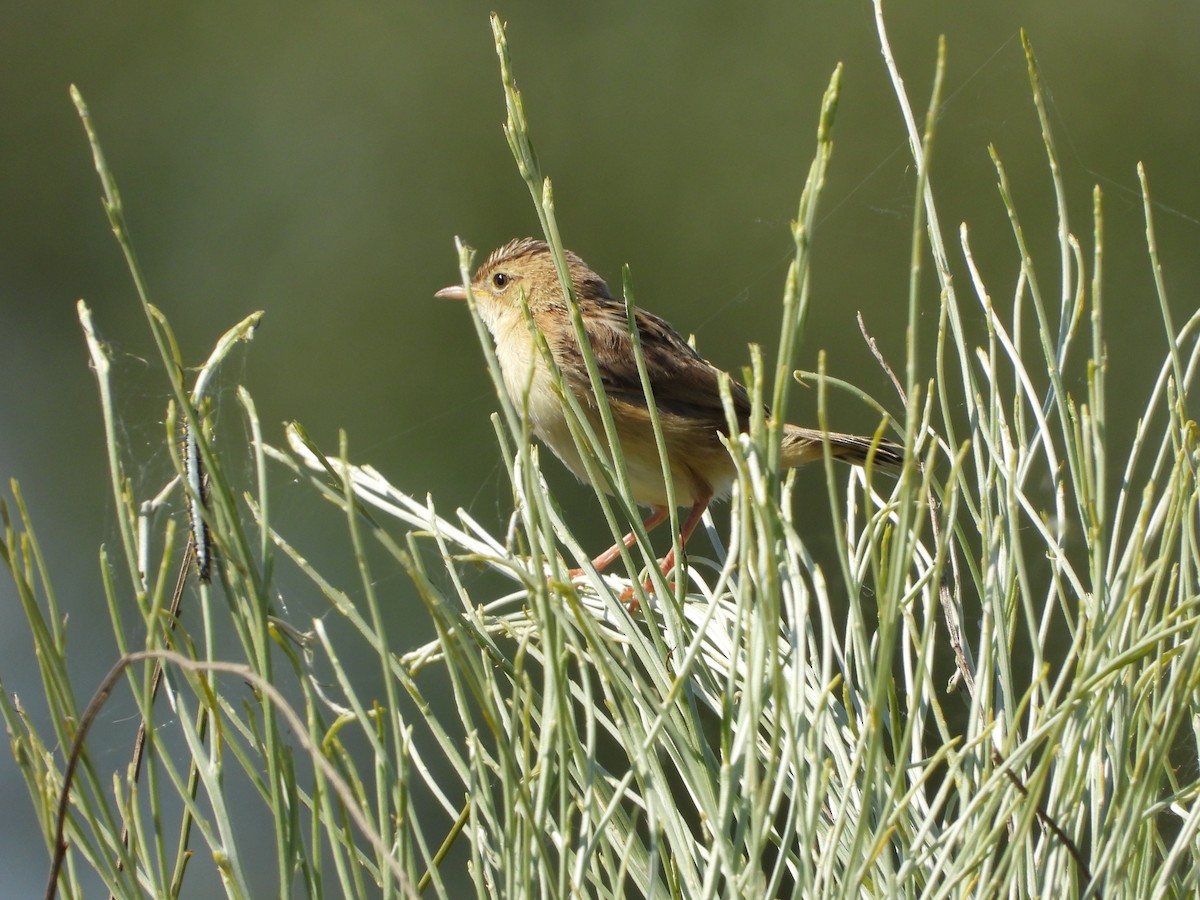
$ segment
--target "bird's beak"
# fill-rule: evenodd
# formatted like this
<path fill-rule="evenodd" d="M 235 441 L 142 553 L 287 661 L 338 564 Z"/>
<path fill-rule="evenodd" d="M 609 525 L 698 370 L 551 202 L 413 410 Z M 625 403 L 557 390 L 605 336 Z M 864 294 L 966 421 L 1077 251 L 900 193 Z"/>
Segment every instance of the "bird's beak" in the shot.
<path fill-rule="evenodd" d="M 434 297 L 440 299 L 466 300 L 467 296 L 466 289 L 461 285 L 454 285 L 441 289 L 435 293 Z"/>

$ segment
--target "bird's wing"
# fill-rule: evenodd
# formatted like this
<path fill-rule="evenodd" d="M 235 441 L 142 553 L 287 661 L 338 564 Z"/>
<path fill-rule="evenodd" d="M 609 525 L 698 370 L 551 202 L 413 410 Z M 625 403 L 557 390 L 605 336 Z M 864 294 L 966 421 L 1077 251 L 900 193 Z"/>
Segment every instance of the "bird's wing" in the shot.
<path fill-rule="evenodd" d="M 727 432 L 726 418 L 720 395 L 719 381 L 725 374 L 704 359 L 662 318 L 636 309 L 635 319 L 656 408 L 662 417 L 712 430 Z M 618 300 L 592 300 L 586 302 L 583 316 L 586 330 L 609 403 L 625 405 L 631 413 L 646 409 L 646 401 L 631 342 L 625 307 Z M 576 393 L 586 397 L 593 391 L 582 362 L 569 320 L 560 332 L 566 339 L 555 350 L 564 373 Z M 752 404 L 745 387 L 731 378 L 730 390 L 739 427 L 746 429 Z"/>

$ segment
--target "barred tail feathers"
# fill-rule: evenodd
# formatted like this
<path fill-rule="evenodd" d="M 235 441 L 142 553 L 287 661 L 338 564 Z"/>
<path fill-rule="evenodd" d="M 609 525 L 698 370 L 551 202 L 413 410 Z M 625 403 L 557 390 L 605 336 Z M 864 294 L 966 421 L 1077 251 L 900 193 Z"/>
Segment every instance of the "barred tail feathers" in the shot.
<path fill-rule="evenodd" d="M 870 456 L 873 460 L 873 465 L 888 468 L 900 468 L 904 459 L 904 448 L 892 442 L 881 440 L 877 442 L 874 438 L 833 432 L 822 432 L 818 430 L 786 424 L 782 440 L 782 466 L 792 468 L 821 459 L 824 453 L 824 440 L 828 440 L 833 458 L 855 465 L 865 465 Z"/>

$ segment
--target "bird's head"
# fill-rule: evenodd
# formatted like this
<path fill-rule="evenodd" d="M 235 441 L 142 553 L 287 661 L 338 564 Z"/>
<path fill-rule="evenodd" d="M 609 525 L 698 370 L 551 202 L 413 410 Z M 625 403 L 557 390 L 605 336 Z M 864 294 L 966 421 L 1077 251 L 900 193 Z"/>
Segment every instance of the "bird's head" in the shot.
<path fill-rule="evenodd" d="M 491 253 L 474 274 L 471 281 L 471 292 L 486 324 L 494 331 L 497 323 L 513 315 L 522 316 L 522 303 L 527 303 L 531 314 L 536 317 L 541 310 L 564 307 L 563 293 L 550 248 L 545 242 L 530 238 L 521 238 L 509 242 Z M 576 297 L 582 300 L 612 297 L 605 282 L 574 253 L 566 250 L 565 257 Z M 454 285 L 435 292 L 437 298 L 466 300 L 466 286 Z"/>

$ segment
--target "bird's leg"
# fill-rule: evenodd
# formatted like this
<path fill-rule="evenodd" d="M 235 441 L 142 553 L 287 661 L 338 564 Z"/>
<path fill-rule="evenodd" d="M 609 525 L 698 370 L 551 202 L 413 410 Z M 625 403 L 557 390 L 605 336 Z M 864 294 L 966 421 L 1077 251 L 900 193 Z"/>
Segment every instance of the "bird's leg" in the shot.
<path fill-rule="evenodd" d="M 680 538 L 679 545 L 681 552 L 700 522 L 711 500 L 709 496 L 702 496 L 696 500 L 680 530 Z M 621 596 L 621 600 L 626 603 L 630 613 L 636 612 L 640 605 L 631 585 Z M 661 571 L 665 578 L 673 570 L 675 563 L 675 549 L 672 545 L 661 565 Z M 653 579 L 647 578 L 644 587 L 647 593 L 653 593 Z"/>
<path fill-rule="evenodd" d="M 596 571 L 602 571 L 616 559 L 620 556 L 622 546 L 628 550 L 637 541 L 635 532 L 630 532 L 623 539 L 591 561 Z M 647 533 L 656 527 L 669 517 L 669 508 L 664 506 L 657 506 L 652 508 L 651 512 L 643 522 L 643 528 Z M 569 575 L 573 578 L 583 576 L 584 569 L 571 569 Z"/>

